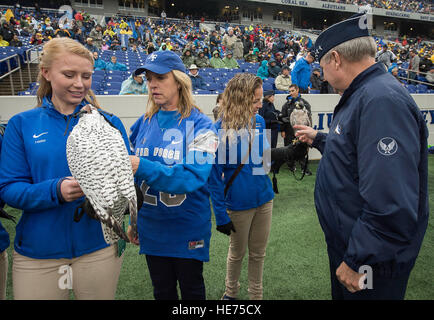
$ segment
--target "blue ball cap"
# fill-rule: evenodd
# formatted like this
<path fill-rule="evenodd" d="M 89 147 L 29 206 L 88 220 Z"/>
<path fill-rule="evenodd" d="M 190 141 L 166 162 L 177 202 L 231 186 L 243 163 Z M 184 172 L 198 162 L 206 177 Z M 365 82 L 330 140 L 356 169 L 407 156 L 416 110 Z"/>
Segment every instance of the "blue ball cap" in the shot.
<path fill-rule="evenodd" d="M 370 36 L 367 21 L 367 15 L 364 13 L 360 14 L 356 14 L 348 19 L 335 24 L 330 27 L 321 33 L 318 37 L 315 43 L 314 48 L 312 53 L 318 61 L 329 51 L 338 45 L 353 39 L 361 37 Z"/>
<path fill-rule="evenodd" d="M 133 74 L 138 75 L 148 70 L 158 74 L 165 74 L 173 70 L 177 70 L 181 71 L 185 73 L 186 72 L 185 67 L 180 57 L 175 53 L 166 49 L 165 51 L 157 51 L 147 56 L 146 60 L 144 65 L 137 69 Z"/>

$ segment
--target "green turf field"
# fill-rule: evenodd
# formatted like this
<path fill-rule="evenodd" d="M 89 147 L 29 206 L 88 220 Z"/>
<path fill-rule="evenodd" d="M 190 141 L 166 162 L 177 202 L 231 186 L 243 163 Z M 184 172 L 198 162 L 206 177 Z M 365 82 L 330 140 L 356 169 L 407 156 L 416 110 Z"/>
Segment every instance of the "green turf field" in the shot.
<path fill-rule="evenodd" d="M 317 163 L 312 163 L 311 169 L 313 176 L 305 177 L 303 181 L 296 181 L 288 171 L 282 170 L 278 177 L 280 194 L 275 195 L 272 228 L 268 246 L 264 269 L 264 299 L 271 300 L 316 299 L 330 299 L 328 260 L 323 233 L 318 222 L 314 206 L 313 192 Z M 430 222 L 420 254 L 412 273 L 409 281 L 406 299 L 434 299 L 434 220 L 433 216 L 434 200 L 434 156 L 431 155 L 429 161 Z M 137 246 L 127 245 L 116 297 L 118 299 L 153 299 L 151 282 L 148 273 L 144 256 L 139 256 Z M 204 265 L 204 274 L 208 299 L 220 299 L 224 290 L 224 284 L 228 243 L 228 236 L 215 231 L 215 222 L 213 217 L 213 233 L 211 241 L 210 261 Z M 247 290 L 247 258 L 245 258 L 242 275 L 240 280 L 241 286 L 240 299 L 248 299 Z M 12 264 L 12 246 L 8 248 L 9 262 L 9 267 L 7 293 L 7 299 L 12 299 L 12 278 L 11 274 Z M 15 234 L 13 222 L 1 220 L 10 234 L 12 243 Z M 7 208 L 12 215 L 19 216 L 19 211 Z"/>

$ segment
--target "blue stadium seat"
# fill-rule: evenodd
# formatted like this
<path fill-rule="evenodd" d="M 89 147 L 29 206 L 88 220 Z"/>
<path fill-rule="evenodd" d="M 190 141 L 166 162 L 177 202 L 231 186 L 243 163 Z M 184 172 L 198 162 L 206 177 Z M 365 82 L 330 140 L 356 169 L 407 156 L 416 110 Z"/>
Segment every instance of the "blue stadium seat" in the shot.
<path fill-rule="evenodd" d="M 416 84 L 416 91 L 417 93 L 421 93 L 422 94 L 427 93 L 428 89 L 428 87 L 427 86 L 422 84 L 418 84 L 417 86 Z"/>
<path fill-rule="evenodd" d="M 406 85 L 406 87 L 410 94 L 411 93 L 417 93 L 417 89 L 415 85 L 408 84 L 410 85 Z"/>
<path fill-rule="evenodd" d="M 265 91 L 269 90 L 273 90 L 274 89 L 272 84 L 268 82 L 263 82 L 263 90 Z"/>

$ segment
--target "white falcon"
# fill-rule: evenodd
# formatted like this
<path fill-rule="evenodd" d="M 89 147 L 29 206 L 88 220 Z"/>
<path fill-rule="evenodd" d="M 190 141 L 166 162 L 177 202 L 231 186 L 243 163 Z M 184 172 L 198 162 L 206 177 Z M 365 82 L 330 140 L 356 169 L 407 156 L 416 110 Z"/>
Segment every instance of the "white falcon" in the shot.
<path fill-rule="evenodd" d="M 110 244 L 116 242 L 120 237 L 128 242 L 128 238 L 122 226 L 125 212 L 129 209 L 132 227 L 136 236 L 137 224 L 137 199 L 132 168 L 128 152 L 121 134 L 95 107 L 88 105 L 83 108 L 78 122 L 71 132 L 68 138 L 66 151 L 68 164 L 72 175 L 78 182 L 83 192 L 93 208 L 96 219 L 100 219 L 105 241 Z M 90 112 L 83 111 L 90 110 Z"/>

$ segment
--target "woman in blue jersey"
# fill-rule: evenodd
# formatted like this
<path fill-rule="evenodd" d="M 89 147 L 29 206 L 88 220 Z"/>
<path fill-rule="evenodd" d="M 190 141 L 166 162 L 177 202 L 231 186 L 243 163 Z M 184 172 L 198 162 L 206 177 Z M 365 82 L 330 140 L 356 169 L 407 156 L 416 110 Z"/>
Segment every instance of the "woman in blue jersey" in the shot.
<path fill-rule="evenodd" d="M 179 283 L 182 299 L 206 299 L 203 275 L 203 262 L 209 261 L 209 247 L 211 232 L 211 213 L 208 190 L 206 185 L 212 165 L 218 141 L 217 135 L 212 130 L 212 122 L 193 102 L 191 81 L 180 58 L 172 51 L 159 51 L 149 55 L 142 69 L 147 75 L 149 98 L 146 113 L 132 126 L 130 140 L 134 148 L 136 156 L 131 157 L 135 177 L 143 192 L 144 202 L 138 216 L 138 239 L 133 239 L 131 227 L 127 230 L 131 241 L 140 245 L 140 254 L 145 254 L 154 290 L 154 299 L 178 300 L 177 285 Z"/>
<path fill-rule="evenodd" d="M 80 299 L 114 299 L 123 256 L 119 256 L 117 243 L 105 243 L 101 222 L 84 215 L 78 223 L 73 220 L 74 212 L 84 199 L 84 195 L 77 181 L 71 176 L 66 157 L 66 142 L 69 134 L 78 121 L 77 115 L 83 106 L 89 103 L 99 106 L 91 89 L 92 75 L 94 61 L 91 53 L 77 42 L 68 38 L 56 38 L 46 43 L 43 49 L 38 80 L 40 84 L 37 94 L 38 107 L 15 115 L 9 120 L 2 146 L 2 156 L 0 162 L 0 196 L 9 206 L 22 209 L 23 213 L 16 228 L 13 259 L 13 290 L 15 299 L 69 299 L 70 293 L 68 289 L 73 289 L 75 298 Z M 121 122 L 117 117 L 101 111 L 105 118 L 121 131 L 127 148 L 129 144 L 126 132 Z"/>
<path fill-rule="evenodd" d="M 256 113 L 262 106 L 262 79 L 252 74 L 245 73 L 236 75 L 229 82 L 223 94 L 219 114 L 219 119 L 215 124 L 215 128 L 219 133 L 220 145 L 216 156 L 217 162 L 210 174 L 209 185 L 213 207 L 216 218 L 217 230 L 230 236 L 230 242 L 227 260 L 226 289 L 222 300 L 229 300 L 237 298 L 240 286 L 239 281 L 243 259 L 247 248 L 249 249 L 248 270 L 248 290 L 250 299 L 262 299 L 263 295 L 262 278 L 266 247 L 271 226 L 271 220 L 274 194 L 270 180 L 267 174 L 270 162 L 269 152 L 270 148 L 266 136 L 264 119 Z"/>

